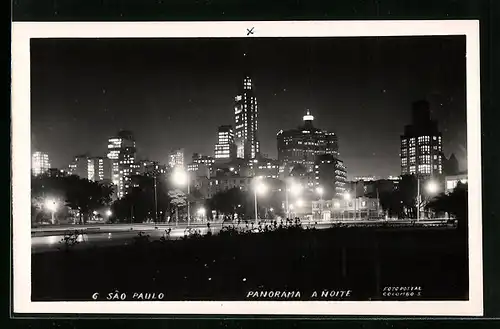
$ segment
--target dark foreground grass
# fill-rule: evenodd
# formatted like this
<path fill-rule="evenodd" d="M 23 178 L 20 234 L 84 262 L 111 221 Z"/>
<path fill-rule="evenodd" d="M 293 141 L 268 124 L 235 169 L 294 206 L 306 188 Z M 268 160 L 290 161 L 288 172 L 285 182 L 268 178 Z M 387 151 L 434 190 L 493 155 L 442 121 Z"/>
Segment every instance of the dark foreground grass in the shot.
<path fill-rule="evenodd" d="M 349 300 L 405 299 L 446 300 L 464 300 L 468 298 L 468 274 L 467 245 L 463 235 L 455 229 L 373 228 L 334 228 L 322 230 L 306 230 L 292 228 L 257 234 L 225 234 L 174 241 L 133 243 L 127 246 L 98 248 L 32 254 L 32 300 L 91 300 L 93 293 L 99 293 L 99 300 L 106 300 L 110 293 L 118 292 L 127 294 L 127 301 L 141 293 L 163 294 L 163 300 L 250 300 L 256 298 L 247 298 L 249 291 L 300 291 L 300 300 L 311 300 L 312 293 L 317 290 L 319 301 L 323 290 L 351 290 Z M 421 287 L 421 297 L 390 296 L 384 295 L 384 287 Z M 327 297 L 334 300 L 339 297 Z"/>

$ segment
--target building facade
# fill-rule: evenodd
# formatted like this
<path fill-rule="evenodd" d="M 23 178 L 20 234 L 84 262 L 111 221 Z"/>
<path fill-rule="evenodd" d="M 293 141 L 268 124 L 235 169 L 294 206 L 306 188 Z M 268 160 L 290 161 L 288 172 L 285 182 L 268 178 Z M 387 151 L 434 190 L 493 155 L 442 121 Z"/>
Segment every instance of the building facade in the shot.
<path fill-rule="evenodd" d="M 182 149 L 176 149 L 171 151 L 169 155 L 169 166 L 172 168 L 181 167 L 179 168 L 184 168 L 185 164 L 184 153 L 184 149 L 180 148 Z"/>
<path fill-rule="evenodd" d="M 338 139 L 335 133 L 319 129 L 313 126 L 313 122 L 314 118 L 308 110 L 306 114 L 303 118 L 303 125 L 297 128 L 285 131 L 281 130 L 277 134 L 278 159 L 285 172 L 289 171 L 296 165 L 301 165 L 305 167 L 308 172 L 312 172 L 314 168 L 315 162 L 318 155 L 328 154 L 337 157 L 339 156 L 338 147 Z"/>
<path fill-rule="evenodd" d="M 401 175 L 414 175 L 433 176 L 443 174 L 443 162 L 442 135 L 438 128 L 437 121 L 431 119 L 430 106 L 427 101 L 417 101 L 412 104 L 412 124 L 405 126 L 404 133 L 400 138 L 401 144 L 400 152 L 401 170 Z"/>
<path fill-rule="evenodd" d="M 445 179 L 445 192 L 448 193 L 453 192 L 453 191 L 459 183 L 463 184 L 467 184 L 468 180 L 468 176 L 467 173 L 459 173 L 461 174 L 450 176 L 446 176 Z"/>
<path fill-rule="evenodd" d="M 315 187 L 321 187 L 325 198 L 342 198 L 347 189 L 347 171 L 343 161 L 330 154 L 317 155 L 314 167 L 315 181 Z"/>
<path fill-rule="evenodd" d="M 139 174 L 149 176 L 156 176 L 167 173 L 167 166 L 163 165 L 156 161 L 148 160 L 140 160 L 139 163 Z"/>
<path fill-rule="evenodd" d="M 87 154 L 77 155 L 69 166 L 69 173 L 91 181 L 98 181 L 109 180 L 111 177 L 111 170 L 110 163 L 109 159 L 101 157 L 92 157 Z"/>
<path fill-rule="evenodd" d="M 47 172 L 50 168 L 51 167 L 48 154 L 44 152 L 37 151 L 32 154 L 32 165 L 31 163 L 32 174 L 36 176 Z"/>
<path fill-rule="evenodd" d="M 109 138 L 108 147 L 108 152 L 107 156 L 110 161 L 111 167 L 111 181 L 116 187 L 115 191 L 118 198 L 124 197 L 127 193 L 129 188 L 131 188 L 131 176 L 139 174 L 139 165 L 136 161 L 136 143 L 132 132 L 128 131 L 120 131 L 117 136 Z"/>
<path fill-rule="evenodd" d="M 235 133 L 236 155 L 238 158 L 249 159 L 254 159 L 260 154 L 260 144 L 257 137 L 258 125 L 258 106 L 257 99 L 255 95 L 254 86 L 251 77 L 247 75 L 243 80 L 243 85 L 241 86 L 239 94 L 235 98 L 234 114 L 235 116 Z"/>
<path fill-rule="evenodd" d="M 377 198 L 373 198 L 361 196 L 356 198 L 346 199 L 337 199 L 314 201 L 312 203 L 312 210 L 313 218 L 322 221 L 335 220 L 333 221 L 352 220 L 364 220 L 377 218 L 381 217 L 383 212 L 378 199 Z"/>
<path fill-rule="evenodd" d="M 274 159 L 264 158 L 260 158 L 252 164 L 254 175 L 266 178 L 278 179 L 279 177 L 279 163 L 278 161 Z"/>
<path fill-rule="evenodd" d="M 234 160 L 236 156 L 236 146 L 235 144 L 233 127 L 230 125 L 223 125 L 218 127 L 217 139 L 217 143 L 214 150 L 214 159 L 218 162 L 224 162 Z"/>
<path fill-rule="evenodd" d="M 92 181 L 100 181 L 107 180 L 111 179 L 111 168 L 109 159 L 102 157 L 89 157 L 87 161 L 88 163 L 88 179 Z"/>

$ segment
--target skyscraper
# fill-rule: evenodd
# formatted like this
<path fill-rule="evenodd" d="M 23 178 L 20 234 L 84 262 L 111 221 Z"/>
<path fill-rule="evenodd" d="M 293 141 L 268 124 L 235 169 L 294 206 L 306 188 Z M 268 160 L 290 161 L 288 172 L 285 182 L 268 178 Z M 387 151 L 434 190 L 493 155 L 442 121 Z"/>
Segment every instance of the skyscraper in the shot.
<path fill-rule="evenodd" d="M 131 176 L 137 174 L 139 169 L 135 162 L 136 154 L 136 144 L 132 132 L 128 131 L 120 131 L 117 136 L 109 138 L 107 158 L 111 160 L 111 179 L 113 183 L 117 187 L 116 191 L 119 198 L 123 197 L 131 186 Z"/>
<path fill-rule="evenodd" d="M 296 165 L 301 165 L 305 167 L 308 172 L 312 172 L 314 167 L 317 156 L 327 154 L 338 157 L 338 139 L 335 133 L 316 128 L 313 124 L 314 117 L 308 109 L 306 113 L 303 117 L 303 124 L 297 128 L 285 131 L 281 130 L 277 134 L 278 159 L 281 166 L 285 168 L 289 171 Z"/>
<path fill-rule="evenodd" d="M 69 166 L 69 170 L 68 170 L 71 175 L 75 175 L 80 177 L 81 178 L 89 179 L 89 161 L 88 163 L 89 155 L 87 154 L 82 154 L 74 157 L 73 161 Z"/>
<path fill-rule="evenodd" d="M 184 149 L 180 148 L 182 149 L 175 149 L 170 152 L 169 157 L 169 165 L 171 168 L 178 167 L 184 167 Z"/>
<path fill-rule="evenodd" d="M 422 100 L 412 103 L 412 123 L 404 127 L 404 134 L 400 137 L 401 143 L 400 160 L 401 158 L 401 175 L 416 174 L 430 176 L 443 174 L 443 164 L 442 135 L 438 128 L 438 121 L 432 120 L 431 115 L 429 102 Z"/>
<path fill-rule="evenodd" d="M 231 125 L 223 125 L 218 127 L 218 138 L 217 143 L 215 146 L 215 153 L 214 151 L 215 159 L 219 162 L 234 160 L 236 151 L 236 146 L 234 142 L 234 134 L 233 129 Z"/>
<path fill-rule="evenodd" d="M 88 163 L 88 179 L 94 181 L 100 181 L 110 179 L 111 169 L 109 163 L 109 159 L 101 157 L 89 157 L 87 161 Z"/>
<path fill-rule="evenodd" d="M 32 174 L 36 176 L 42 174 L 46 172 L 50 169 L 50 163 L 48 153 L 38 151 L 33 153 L 32 158 Z"/>
<path fill-rule="evenodd" d="M 260 145 L 257 137 L 258 125 L 258 106 L 251 77 L 247 74 L 244 78 L 239 94 L 235 98 L 235 105 L 234 109 L 235 113 L 235 140 L 237 157 L 245 159 L 253 159 L 257 158 L 260 152 Z"/>
<path fill-rule="evenodd" d="M 71 175 L 76 175 L 82 178 L 87 179 L 91 181 L 101 181 L 105 179 L 109 179 L 110 173 L 109 160 L 102 157 L 92 157 L 87 154 L 77 155 L 69 166 L 69 170 L 68 170 Z"/>

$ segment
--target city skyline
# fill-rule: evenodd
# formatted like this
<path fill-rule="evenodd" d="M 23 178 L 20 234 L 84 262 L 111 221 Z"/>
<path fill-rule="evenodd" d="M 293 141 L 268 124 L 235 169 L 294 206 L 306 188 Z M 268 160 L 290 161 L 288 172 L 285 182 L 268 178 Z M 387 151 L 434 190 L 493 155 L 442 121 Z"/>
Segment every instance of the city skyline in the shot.
<path fill-rule="evenodd" d="M 430 99 L 433 112 L 443 133 L 443 149 L 446 156 L 455 153 L 463 168 L 465 164 L 465 38 L 455 37 L 344 38 L 249 40 L 238 39 L 176 40 L 32 40 L 32 147 L 49 153 L 54 167 L 66 167 L 75 154 L 88 152 L 104 156 L 108 138 L 121 129 L 131 130 L 137 138 L 138 158 L 147 158 L 166 163 L 170 149 L 184 148 L 188 156 L 194 152 L 212 156 L 219 125 L 233 124 L 233 102 L 245 70 L 251 70 L 259 102 L 259 137 L 262 153 L 277 158 L 276 133 L 281 129 L 291 129 L 300 125 L 303 114 L 308 108 L 317 119 L 319 128 L 334 131 L 339 137 L 339 152 L 348 169 L 349 176 L 368 175 L 386 176 L 400 173 L 399 138 L 411 117 L 411 102 L 423 98 Z M 291 59 L 284 56 L 288 50 L 298 54 Z M 249 58 L 245 63 L 242 54 Z"/>

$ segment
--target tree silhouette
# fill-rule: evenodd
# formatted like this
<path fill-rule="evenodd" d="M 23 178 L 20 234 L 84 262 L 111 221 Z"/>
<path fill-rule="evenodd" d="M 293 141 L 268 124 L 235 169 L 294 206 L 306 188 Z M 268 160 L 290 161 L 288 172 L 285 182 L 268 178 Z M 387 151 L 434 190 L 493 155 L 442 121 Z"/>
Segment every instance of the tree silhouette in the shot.
<path fill-rule="evenodd" d="M 87 180 L 74 175 L 63 178 L 65 183 L 66 195 L 66 205 L 70 207 L 71 209 L 79 211 L 80 221 L 81 224 L 85 224 L 87 221 L 91 212 L 99 207 L 107 205 L 111 202 L 111 196 L 113 192 L 113 187 L 109 185 Z"/>
<path fill-rule="evenodd" d="M 234 215 L 237 214 L 239 218 L 244 218 L 246 213 L 248 209 L 249 199 L 248 194 L 236 187 L 228 190 L 222 191 L 214 195 L 209 204 L 211 209 L 216 211 L 219 216 L 221 214 L 226 216 L 232 220 L 234 220 Z"/>
<path fill-rule="evenodd" d="M 173 189 L 175 190 L 171 190 L 168 192 L 168 196 L 170 200 L 170 204 L 174 207 L 171 209 L 175 211 L 175 216 L 177 222 L 179 218 L 178 210 L 181 207 L 187 206 L 186 196 L 182 191 L 178 189 Z M 172 216 L 172 211 L 171 214 Z"/>
<path fill-rule="evenodd" d="M 48 198 L 59 200 L 69 207 L 80 212 L 80 223 L 84 223 L 88 217 L 90 212 L 101 206 L 108 205 L 111 201 L 111 196 L 113 192 L 113 186 L 87 180 L 74 175 L 70 176 L 58 176 L 54 177 L 46 175 L 32 177 L 32 186 L 31 190 L 32 194 L 32 220 L 36 221 L 37 217 L 43 209 L 44 202 Z"/>
<path fill-rule="evenodd" d="M 465 229 L 467 225 L 468 219 L 468 185 L 459 182 L 452 192 L 447 194 L 443 192 L 431 200 L 425 207 L 437 213 L 447 213 L 458 220 L 458 225 L 461 229 Z"/>

